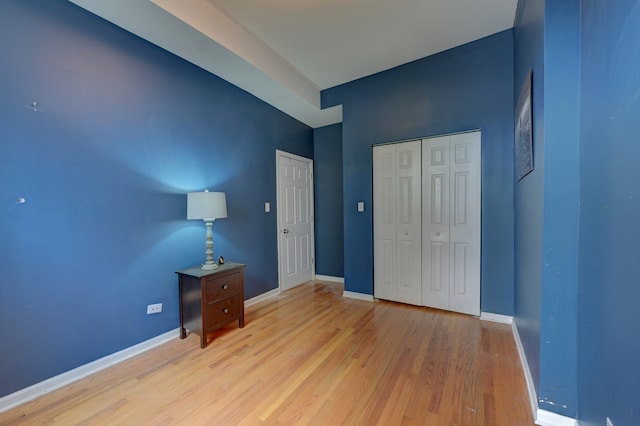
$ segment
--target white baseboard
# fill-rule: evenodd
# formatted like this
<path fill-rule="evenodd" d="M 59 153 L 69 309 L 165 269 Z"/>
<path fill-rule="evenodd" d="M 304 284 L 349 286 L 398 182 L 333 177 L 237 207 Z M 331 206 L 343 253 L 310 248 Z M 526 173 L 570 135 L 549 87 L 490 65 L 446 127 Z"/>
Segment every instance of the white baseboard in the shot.
<path fill-rule="evenodd" d="M 579 426 L 579 421 L 573 418 L 568 417 L 544 410 L 538 409 L 536 413 L 536 425 L 543 426 Z"/>
<path fill-rule="evenodd" d="M 480 319 L 481 320 L 505 324 L 512 324 L 513 322 L 513 318 L 514 317 L 505 315 L 486 312 L 481 312 Z"/>
<path fill-rule="evenodd" d="M 344 284 L 344 278 L 342 277 L 338 277 L 322 275 L 315 275 L 315 280 L 327 281 L 331 282 L 335 282 Z"/>
<path fill-rule="evenodd" d="M 529 395 L 532 414 L 533 418 L 537 418 L 538 403 L 537 402 L 537 395 L 526 356 L 519 333 L 517 328 L 516 321 L 513 321 L 511 325 L 514 338 L 519 355 L 523 372 Z"/>
<path fill-rule="evenodd" d="M 277 288 L 272 290 L 254 297 L 245 301 L 244 303 L 245 307 L 249 307 L 250 306 L 258 303 L 280 294 L 280 290 L 281 289 Z"/>
<path fill-rule="evenodd" d="M 25 403 L 50 392 L 121 362 L 132 357 L 179 337 L 179 328 L 177 328 L 148 340 L 76 368 L 0 398 L 0 413 L 7 411 L 12 408 Z"/>
<path fill-rule="evenodd" d="M 168 332 L 120 351 L 76 368 L 33 385 L 0 398 L 0 413 L 10 410 L 10 409 L 76 381 L 149 350 L 179 336 L 179 328 Z M 280 293 L 279 289 L 275 289 L 245 301 L 245 307 L 250 306 L 277 295 Z"/>
<path fill-rule="evenodd" d="M 512 331 L 519 355 L 523 372 L 525 379 L 529 395 L 532 414 L 535 420 L 535 424 L 541 426 L 579 426 L 579 421 L 575 419 L 564 416 L 544 410 L 538 409 L 537 395 L 524 349 L 519 334 L 516 323 L 517 322 L 511 321 Z"/>
<path fill-rule="evenodd" d="M 372 295 L 355 292 L 347 291 L 343 291 L 343 297 L 373 302 L 374 301 L 374 297 Z"/>

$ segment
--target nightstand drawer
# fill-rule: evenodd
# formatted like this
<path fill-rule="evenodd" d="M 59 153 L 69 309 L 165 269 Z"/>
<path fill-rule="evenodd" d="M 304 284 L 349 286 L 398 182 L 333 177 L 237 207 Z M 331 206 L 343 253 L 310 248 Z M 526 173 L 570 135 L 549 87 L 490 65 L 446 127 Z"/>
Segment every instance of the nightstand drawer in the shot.
<path fill-rule="evenodd" d="M 234 273 L 221 277 L 208 279 L 206 285 L 206 299 L 207 303 L 226 298 L 233 295 L 240 294 L 242 290 L 242 281 L 239 273 Z"/>
<path fill-rule="evenodd" d="M 206 322 L 205 327 L 208 328 L 213 327 L 230 319 L 237 319 L 242 311 L 243 300 L 241 295 L 236 295 L 229 298 L 212 303 L 206 306 Z"/>

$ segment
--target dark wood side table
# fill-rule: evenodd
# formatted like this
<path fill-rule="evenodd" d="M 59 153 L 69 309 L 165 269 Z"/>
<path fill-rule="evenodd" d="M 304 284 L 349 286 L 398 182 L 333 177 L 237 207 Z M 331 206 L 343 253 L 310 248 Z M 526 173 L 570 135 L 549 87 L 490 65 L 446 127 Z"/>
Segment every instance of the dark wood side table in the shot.
<path fill-rule="evenodd" d="M 201 348 L 205 348 L 207 344 L 207 334 L 238 319 L 240 328 L 244 327 L 244 264 L 226 262 L 214 270 L 202 270 L 199 266 L 182 270 L 176 271 L 179 277 L 180 329 L 180 339 L 186 338 L 186 329 L 201 335 Z"/>

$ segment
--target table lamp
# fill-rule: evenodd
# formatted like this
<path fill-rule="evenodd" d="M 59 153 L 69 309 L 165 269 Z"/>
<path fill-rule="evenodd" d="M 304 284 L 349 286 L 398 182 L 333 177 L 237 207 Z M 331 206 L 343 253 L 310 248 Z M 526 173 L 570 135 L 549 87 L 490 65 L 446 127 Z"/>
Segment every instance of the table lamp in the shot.
<path fill-rule="evenodd" d="M 203 192 L 193 192 L 187 194 L 187 219 L 190 220 L 196 219 L 205 221 L 206 227 L 206 258 L 205 262 L 202 266 L 202 270 L 215 270 L 218 266 L 213 259 L 213 239 L 212 226 L 215 219 L 227 218 L 226 197 L 224 192 L 210 192 L 206 190 Z"/>

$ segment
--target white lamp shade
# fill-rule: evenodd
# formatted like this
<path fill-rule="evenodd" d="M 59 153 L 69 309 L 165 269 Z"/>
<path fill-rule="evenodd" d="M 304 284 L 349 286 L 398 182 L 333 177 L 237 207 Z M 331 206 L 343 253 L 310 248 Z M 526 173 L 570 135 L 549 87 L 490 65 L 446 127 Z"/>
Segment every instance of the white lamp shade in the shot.
<path fill-rule="evenodd" d="M 227 218 L 226 197 L 224 192 L 195 192 L 187 194 L 187 219 L 196 219 L 212 221 L 216 219 Z"/>

